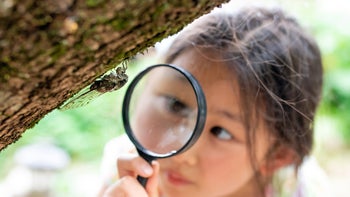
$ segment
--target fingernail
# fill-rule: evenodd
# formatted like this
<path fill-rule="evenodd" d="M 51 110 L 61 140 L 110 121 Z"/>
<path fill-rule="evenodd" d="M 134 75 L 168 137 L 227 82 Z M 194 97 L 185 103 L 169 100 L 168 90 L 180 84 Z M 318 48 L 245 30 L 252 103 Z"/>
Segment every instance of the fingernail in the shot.
<path fill-rule="evenodd" d="M 151 175 L 153 173 L 153 169 L 149 166 L 148 165 L 144 165 L 143 167 L 142 165 L 142 171 L 147 175 Z"/>

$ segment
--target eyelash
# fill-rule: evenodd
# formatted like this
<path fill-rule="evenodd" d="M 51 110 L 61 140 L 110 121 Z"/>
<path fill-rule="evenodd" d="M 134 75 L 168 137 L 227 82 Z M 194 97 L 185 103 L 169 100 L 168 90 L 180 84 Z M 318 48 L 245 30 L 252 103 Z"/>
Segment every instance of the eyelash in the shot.
<path fill-rule="evenodd" d="M 232 134 L 225 129 L 217 126 L 216 126 L 212 128 L 211 128 L 210 132 L 216 137 L 220 140 L 228 141 L 231 140 L 235 139 Z"/>

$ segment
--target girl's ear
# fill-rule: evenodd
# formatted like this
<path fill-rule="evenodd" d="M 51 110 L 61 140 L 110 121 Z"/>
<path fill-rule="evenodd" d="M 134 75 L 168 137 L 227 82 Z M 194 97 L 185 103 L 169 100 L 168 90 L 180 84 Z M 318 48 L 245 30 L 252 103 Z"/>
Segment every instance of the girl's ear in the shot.
<path fill-rule="evenodd" d="M 297 155 L 294 150 L 284 145 L 280 145 L 275 148 L 268 156 L 265 162 L 261 165 L 260 170 L 261 175 L 265 176 L 271 176 L 275 173 L 274 172 L 281 168 L 289 165 L 296 162 L 297 160 Z"/>

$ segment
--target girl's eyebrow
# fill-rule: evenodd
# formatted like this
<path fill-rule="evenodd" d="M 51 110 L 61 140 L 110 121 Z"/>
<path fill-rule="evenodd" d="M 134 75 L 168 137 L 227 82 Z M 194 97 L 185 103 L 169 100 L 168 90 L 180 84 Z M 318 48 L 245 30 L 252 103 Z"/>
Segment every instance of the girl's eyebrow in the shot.
<path fill-rule="evenodd" d="M 228 118 L 229 119 L 236 121 L 241 121 L 241 117 L 237 114 L 236 113 L 232 113 L 226 110 L 217 110 L 216 113 L 220 114 Z"/>

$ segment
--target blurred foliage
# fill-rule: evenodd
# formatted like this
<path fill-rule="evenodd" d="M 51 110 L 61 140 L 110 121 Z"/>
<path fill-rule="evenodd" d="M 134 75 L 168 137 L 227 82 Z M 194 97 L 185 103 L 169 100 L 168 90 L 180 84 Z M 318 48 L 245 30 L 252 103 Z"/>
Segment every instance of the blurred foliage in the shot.
<path fill-rule="evenodd" d="M 323 101 L 321 104 L 320 110 L 320 114 L 330 116 L 335 122 L 344 142 L 348 146 L 350 146 L 350 118 L 349 114 L 350 106 L 350 67 L 345 69 L 337 69 L 327 72 L 325 76 L 324 94 Z M 347 51 L 350 53 L 350 50 Z"/>
<path fill-rule="evenodd" d="M 350 27 L 345 25 L 344 21 L 350 20 L 350 15 L 343 15 L 340 19 L 337 12 L 333 14 L 329 14 L 324 20 L 316 20 L 314 23 L 314 33 L 322 51 L 324 67 L 325 70 L 324 77 L 323 98 L 319 110 L 319 116 L 327 116 L 335 125 L 335 130 L 333 131 L 341 136 L 341 140 L 346 146 L 350 146 L 350 118 L 349 114 L 350 106 L 350 41 Z"/>

